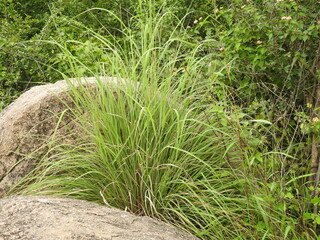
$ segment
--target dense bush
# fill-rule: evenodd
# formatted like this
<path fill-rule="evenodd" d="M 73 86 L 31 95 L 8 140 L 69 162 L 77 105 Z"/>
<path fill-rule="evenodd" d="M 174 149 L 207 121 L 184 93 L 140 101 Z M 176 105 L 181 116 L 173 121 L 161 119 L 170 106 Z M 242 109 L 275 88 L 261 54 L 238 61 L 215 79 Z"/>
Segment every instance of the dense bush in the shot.
<path fill-rule="evenodd" d="M 243 102 L 253 100 L 253 96 L 260 92 L 274 99 L 279 95 L 291 102 L 297 100 L 301 103 L 305 102 L 304 95 L 306 90 L 316 82 L 317 74 L 316 70 L 319 48 L 318 44 L 319 30 L 318 15 L 319 3 L 315 1 L 244 1 L 240 0 L 226 1 L 190 1 L 172 0 L 164 4 L 162 1 L 155 1 L 155 11 L 169 9 L 179 18 L 184 18 L 184 27 L 190 27 L 185 39 L 194 42 L 199 42 L 214 38 L 215 43 L 211 42 L 202 54 L 213 55 L 213 64 L 222 65 L 232 61 L 231 66 L 225 70 L 225 83 L 240 90 L 235 92 Z M 71 26 L 65 19 L 72 19 L 101 34 L 111 34 L 119 40 L 124 40 L 128 37 L 119 31 L 120 27 L 119 22 L 115 16 L 119 17 L 125 25 L 131 24 L 132 30 L 132 35 L 139 38 L 139 19 L 146 17 L 145 12 L 139 12 L 138 2 L 125 1 L 113 2 L 87 0 L 79 2 L 71 0 L 48 1 L 36 0 L 27 1 L 1 1 L 1 59 L 1 97 L 12 97 L 35 82 L 53 81 L 56 77 L 52 68 L 60 69 L 61 65 L 51 64 L 62 61 L 56 48 L 42 42 L 34 42 L 38 40 L 59 40 L 63 45 L 66 40 L 73 39 L 83 43 L 90 39 L 89 33 Z M 163 26 L 164 37 L 170 35 L 174 26 L 168 23 Z M 74 45 L 73 50 L 84 51 Z M 97 8 L 96 10 L 86 11 L 91 8 Z M 131 21 L 134 15 L 137 21 Z M 25 42 L 32 39 L 33 42 Z"/>

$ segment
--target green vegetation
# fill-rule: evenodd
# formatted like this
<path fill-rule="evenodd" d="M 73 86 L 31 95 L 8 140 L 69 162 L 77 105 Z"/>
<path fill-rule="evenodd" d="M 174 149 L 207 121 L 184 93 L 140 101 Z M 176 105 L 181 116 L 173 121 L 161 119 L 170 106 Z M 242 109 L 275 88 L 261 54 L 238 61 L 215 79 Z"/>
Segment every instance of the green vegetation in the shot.
<path fill-rule="evenodd" d="M 1 28 L 0 41 L 0 91 L 3 108 L 25 89 L 37 84 L 71 77 L 96 76 L 99 80 L 98 88 L 93 91 L 73 88 L 72 97 L 76 106 L 67 110 L 77 121 L 85 134 L 76 136 L 78 145 L 65 144 L 58 138 L 49 143 L 49 150 L 39 164 L 13 191 L 28 194 L 49 194 L 87 200 L 127 210 L 139 215 L 147 215 L 170 223 L 203 239 L 315 239 L 320 237 L 319 184 L 316 162 L 311 155 L 311 145 L 316 146 L 320 135 L 317 96 L 319 82 L 319 2 L 274 0 L 241 1 L 146 1 L 84 1 L 80 3 L 70 0 L 44 1 L 37 0 L 21 1 L 0 1 Z M 113 76 L 123 79 L 116 84 L 106 83 L 98 76 Z"/>

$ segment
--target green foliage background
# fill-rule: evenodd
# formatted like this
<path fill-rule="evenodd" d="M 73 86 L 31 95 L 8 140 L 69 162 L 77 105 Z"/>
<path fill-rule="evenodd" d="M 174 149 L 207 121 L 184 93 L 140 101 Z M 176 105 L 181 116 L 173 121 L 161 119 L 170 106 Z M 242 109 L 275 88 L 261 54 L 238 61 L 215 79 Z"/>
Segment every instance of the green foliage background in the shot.
<path fill-rule="evenodd" d="M 303 103 L 310 87 L 315 83 L 318 74 L 316 70 L 319 51 L 319 1 L 245 1 L 241 0 L 225 1 L 192 1 L 172 0 L 163 4 L 163 1 L 154 1 L 157 8 L 172 10 L 179 19 L 185 17 L 184 25 L 190 27 L 186 40 L 194 42 L 199 42 L 214 38 L 215 43 L 208 44 L 207 50 L 201 54 L 206 55 L 213 55 L 213 64 L 222 65 L 232 61 L 231 67 L 224 74 L 223 81 L 231 87 L 242 90 L 235 92 L 242 102 L 250 102 L 257 93 L 275 98 L 283 97 L 289 101 L 297 101 Z M 63 59 L 59 59 L 59 51 L 50 45 L 37 40 L 57 40 L 63 44 L 67 40 L 72 39 L 94 45 L 88 32 L 70 26 L 68 20 L 72 20 L 102 34 L 108 32 L 118 39 L 125 41 L 125 36 L 119 30 L 119 22 L 114 17 L 113 13 L 124 22 L 132 27 L 132 35 L 139 39 L 138 19 L 132 22 L 132 16 L 146 17 L 144 12 L 138 14 L 138 2 L 126 1 L 94 1 L 90 0 L 82 1 L 65 0 L 47 1 L 24 1 L 0 0 L 0 22 L 1 26 L 0 41 L 0 76 L 1 96 L 4 101 L 1 105 L 6 105 L 25 89 L 41 82 L 51 82 L 57 79 L 56 70 L 63 71 Z M 163 28 L 164 34 L 169 36 L 174 26 L 169 22 Z M 92 8 L 107 8 L 110 12 L 99 10 L 83 12 Z M 84 49 L 74 46 L 72 50 L 80 55 Z M 103 60 L 103 54 L 101 54 L 96 61 Z M 284 20 L 283 17 L 291 17 L 291 20 Z"/>

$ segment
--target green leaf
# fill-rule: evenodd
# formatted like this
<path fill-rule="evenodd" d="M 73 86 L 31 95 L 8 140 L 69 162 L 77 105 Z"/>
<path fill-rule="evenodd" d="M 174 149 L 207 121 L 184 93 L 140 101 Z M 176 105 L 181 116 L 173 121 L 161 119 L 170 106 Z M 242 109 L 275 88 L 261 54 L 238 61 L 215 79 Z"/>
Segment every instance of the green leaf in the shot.
<path fill-rule="evenodd" d="M 285 197 L 289 199 L 293 199 L 294 197 L 294 196 L 291 192 L 287 192 L 285 195 Z"/>
<path fill-rule="evenodd" d="M 224 111 L 224 107 L 222 106 L 215 105 L 211 107 L 212 112 L 223 113 Z"/>
<path fill-rule="evenodd" d="M 309 36 L 307 35 L 305 35 L 302 37 L 303 41 L 307 41 L 309 38 Z"/>
<path fill-rule="evenodd" d="M 296 40 L 297 38 L 297 36 L 295 35 L 291 35 L 290 39 L 291 41 L 292 42 Z"/>
<path fill-rule="evenodd" d="M 314 219 L 314 218 L 313 214 L 309 213 L 307 213 L 307 212 L 303 214 L 304 218 L 309 219 Z"/>
<path fill-rule="evenodd" d="M 316 204 L 320 203 L 320 197 L 316 197 L 314 198 L 310 201 L 312 204 Z"/>

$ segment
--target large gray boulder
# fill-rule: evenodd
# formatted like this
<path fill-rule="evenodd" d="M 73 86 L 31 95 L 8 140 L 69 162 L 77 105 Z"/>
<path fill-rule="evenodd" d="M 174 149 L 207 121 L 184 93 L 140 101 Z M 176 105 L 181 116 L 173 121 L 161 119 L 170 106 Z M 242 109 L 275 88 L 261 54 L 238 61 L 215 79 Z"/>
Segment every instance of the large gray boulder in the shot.
<path fill-rule="evenodd" d="M 0 199 L 0 240 L 67 240 L 71 239 L 112 240 L 197 240 L 193 236 L 182 232 L 164 223 L 160 222 L 148 217 L 143 217 L 135 216 L 127 212 L 79 200 L 36 196 L 20 196 Z"/>
<path fill-rule="evenodd" d="M 23 94 L 3 111 L 0 114 L 0 198 L 4 196 L 12 186 L 33 169 L 36 163 L 47 151 L 47 142 L 55 136 L 69 136 L 69 132 L 75 132 L 76 124 L 73 118 L 65 110 L 73 106 L 73 102 L 70 97 L 70 82 L 74 86 L 90 90 L 94 89 L 97 83 L 96 78 L 92 78 L 71 79 L 68 81 L 59 81 L 54 84 L 50 84 L 31 88 L 31 89 Z M 118 83 L 120 79 L 108 77 L 99 77 L 99 83 Z M 58 121 L 62 123 L 56 129 Z M 72 141 L 71 134 L 69 139 L 64 139 Z"/>

